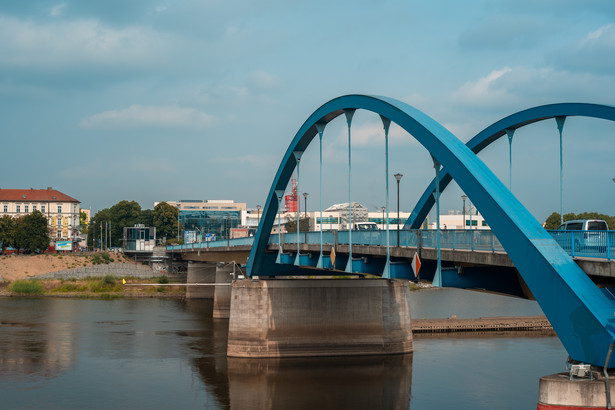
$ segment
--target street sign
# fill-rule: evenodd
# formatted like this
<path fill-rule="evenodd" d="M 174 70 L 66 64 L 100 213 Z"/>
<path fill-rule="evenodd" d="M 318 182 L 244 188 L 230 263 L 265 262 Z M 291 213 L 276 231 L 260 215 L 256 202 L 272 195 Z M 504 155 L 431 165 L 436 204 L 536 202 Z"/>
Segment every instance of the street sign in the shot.
<path fill-rule="evenodd" d="M 420 266 L 421 268 L 421 262 L 417 252 L 414 256 L 415 257 L 413 257 L 411 265 L 416 277 L 418 278 L 419 274 Z"/>

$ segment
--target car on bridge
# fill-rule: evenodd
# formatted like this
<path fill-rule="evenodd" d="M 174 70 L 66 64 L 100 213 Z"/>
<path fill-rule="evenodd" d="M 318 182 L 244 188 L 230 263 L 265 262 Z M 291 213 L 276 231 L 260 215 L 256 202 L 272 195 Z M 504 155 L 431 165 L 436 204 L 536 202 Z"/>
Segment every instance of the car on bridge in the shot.
<path fill-rule="evenodd" d="M 581 254 L 589 252 L 590 254 L 598 252 L 605 252 L 608 245 L 608 226 L 605 220 L 589 219 L 581 219 L 567 221 L 560 225 L 556 231 L 551 231 L 552 235 L 563 248 L 568 251 L 573 248 L 573 254 L 577 254 L 581 257 Z M 590 257 L 595 255 L 586 255 Z"/>

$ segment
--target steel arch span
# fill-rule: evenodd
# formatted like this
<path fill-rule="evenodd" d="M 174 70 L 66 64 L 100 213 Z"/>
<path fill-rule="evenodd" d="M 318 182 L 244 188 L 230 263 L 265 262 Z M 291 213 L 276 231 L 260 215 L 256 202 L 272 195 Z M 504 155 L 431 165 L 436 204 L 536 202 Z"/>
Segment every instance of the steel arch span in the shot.
<path fill-rule="evenodd" d="M 486 128 L 465 144 L 475 155 L 500 138 L 506 135 L 506 130 L 514 130 L 530 124 L 544 120 L 560 117 L 578 116 L 615 121 L 615 107 L 611 106 L 582 103 L 561 103 L 534 107 L 513 114 L 498 121 Z M 435 177 L 427 187 L 414 208 L 403 229 L 419 229 L 425 219 L 435 203 L 433 195 L 435 188 Z M 453 178 L 444 168 L 440 175 L 439 185 L 440 193 L 446 188 Z"/>
<path fill-rule="evenodd" d="M 376 113 L 396 123 L 417 139 L 443 167 L 477 206 L 504 247 L 556 332 L 572 359 L 598 366 L 604 366 L 609 346 L 615 338 L 614 304 L 605 296 L 483 162 L 462 142 L 443 126 L 422 112 L 402 102 L 390 98 L 362 95 L 348 95 L 333 99 L 320 107 L 305 121 L 293 139 L 283 158 L 270 189 L 248 262 L 247 276 L 272 275 L 265 272 L 265 252 L 278 207 L 276 190 L 284 192 L 297 163 L 294 152 L 302 153 L 317 134 L 316 124 L 323 125 L 329 122 L 347 110 L 362 109 Z M 615 355 L 613 355 L 607 367 L 615 367 Z"/>

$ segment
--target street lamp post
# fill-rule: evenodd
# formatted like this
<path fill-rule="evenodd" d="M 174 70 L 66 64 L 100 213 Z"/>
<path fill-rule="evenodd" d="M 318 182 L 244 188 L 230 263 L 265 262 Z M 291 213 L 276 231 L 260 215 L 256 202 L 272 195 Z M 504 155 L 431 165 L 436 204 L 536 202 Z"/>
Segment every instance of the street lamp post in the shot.
<path fill-rule="evenodd" d="M 309 194 L 310 193 L 305 192 L 302 194 L 304 198 L 304 218 L 308 219 L 307 210 L 307 198 Z M 305 243 L 307 243 L 307 232 L 309 228 L 309 218 L 308 221 L 308 225 L 305 229 L 305 234 L 304 239 L 305 237 Z"/>
<path fill-rule="evenodd" d="M 463 203 L 463 229 L 465 230 L 466 223 L 465 220 L 465 213 L 466 209 L 465 206 L 465 202 L 467 198 L 467 197 L 465 194 L 461 196 Z"/>
<path fill-rule="evenodd" d="M 261 205 L 258 205 L 256 206 L 257 210 L 257 228 L 260 224 L 260 213 Z"/>
<path fill-rule="evenodd" d="M 399 248 L 400 240 L 399 226 L 400 216 L 400 190 L 399 192 L 400 185 L 400 181 L 404 174 L 396 173 L 394 176 L 397 182 L 397 245 Z"/>

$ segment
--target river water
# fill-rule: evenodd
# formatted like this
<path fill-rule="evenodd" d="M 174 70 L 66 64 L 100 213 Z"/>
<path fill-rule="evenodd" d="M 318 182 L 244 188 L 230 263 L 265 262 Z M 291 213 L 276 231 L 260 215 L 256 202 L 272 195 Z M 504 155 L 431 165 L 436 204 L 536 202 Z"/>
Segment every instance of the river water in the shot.
<path fill-rule="evenodd" d="M 226 359 L 228 321 L 212 319 L 212 302 L 203 300 L 125 299 L 107 301 L 80 299 L 39 298 L 0 298 L 0 409 L 38 408 L 91 409 L 125 408 L 129 409 L 188 408 L 226 409 L 429 409 L 444 408 L 467 409 L 536 409 L 539 377 L 565 370 L 566 352 L 557 338 L 533 333 L 433 337 L 415 336 L 415 353 L 407 355 L 371 357 L 266 360 Z M 475 292 L 446 289 L 412 292 L 412 314 L 417 318 L 535 315 L 542 313 L 535 302 Z"/>

